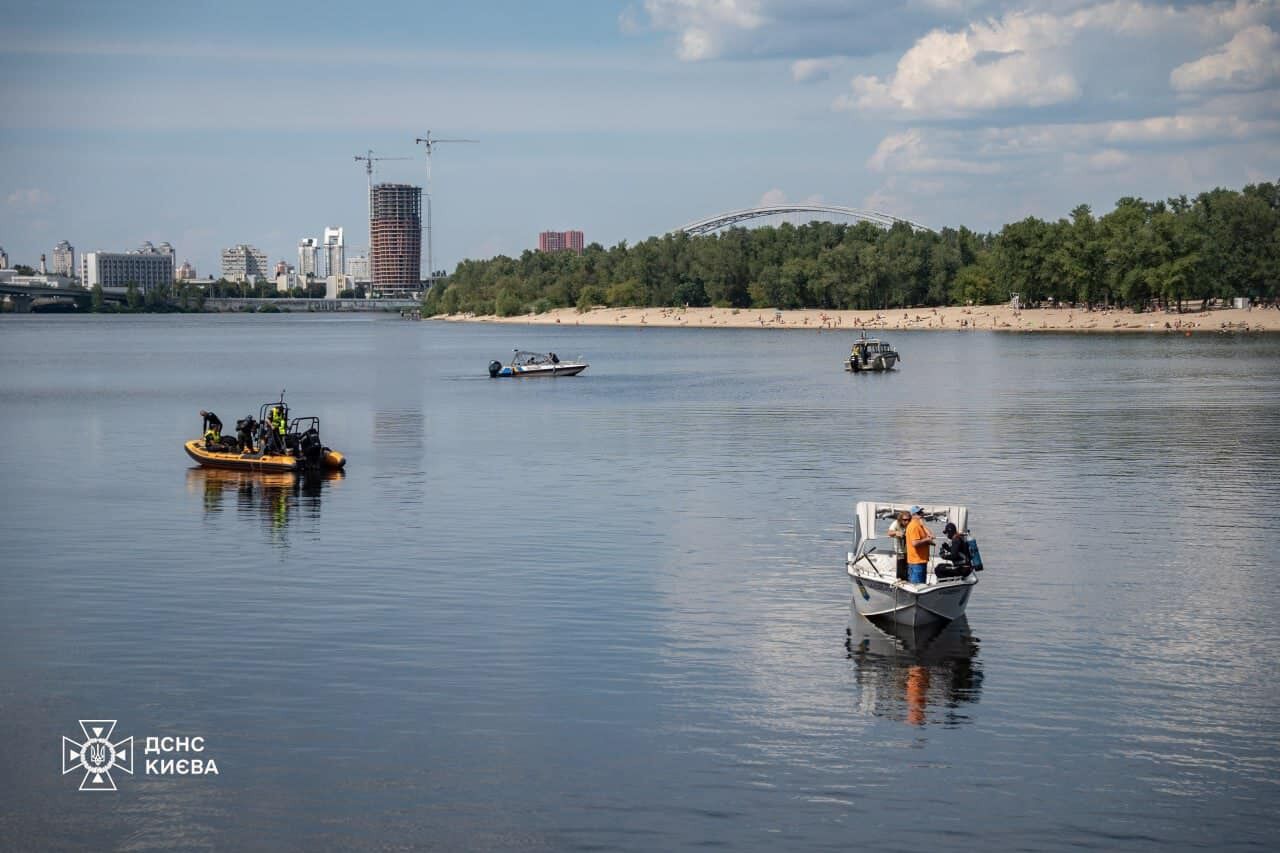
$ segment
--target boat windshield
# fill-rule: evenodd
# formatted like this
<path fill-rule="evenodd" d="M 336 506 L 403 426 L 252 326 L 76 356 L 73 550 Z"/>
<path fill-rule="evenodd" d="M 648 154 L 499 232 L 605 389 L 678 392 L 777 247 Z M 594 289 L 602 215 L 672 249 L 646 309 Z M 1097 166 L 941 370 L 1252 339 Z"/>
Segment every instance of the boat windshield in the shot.
<path fill-rule="evenodd" d="M 866 539 L 858 546 L 857 556 L 874 551 L 874 553 L 881 554 L 893 554 L 895 550 L 895 540 L 886 534 L 874 538 Z"/>

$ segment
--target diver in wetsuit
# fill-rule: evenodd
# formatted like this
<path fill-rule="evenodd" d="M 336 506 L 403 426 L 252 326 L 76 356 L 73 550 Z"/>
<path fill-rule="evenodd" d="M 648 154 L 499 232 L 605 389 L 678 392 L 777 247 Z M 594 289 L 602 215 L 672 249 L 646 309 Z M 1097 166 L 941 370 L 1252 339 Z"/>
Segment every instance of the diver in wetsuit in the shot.
<path fill-rule="evenodd" d="M 201 409 L 200 414 L 202 418 L 202 431 L 204 436 L 206 449 L 213 449 L 221 446 L 221 432 L 223 425 L 221 421 L 215 413 Z"/>

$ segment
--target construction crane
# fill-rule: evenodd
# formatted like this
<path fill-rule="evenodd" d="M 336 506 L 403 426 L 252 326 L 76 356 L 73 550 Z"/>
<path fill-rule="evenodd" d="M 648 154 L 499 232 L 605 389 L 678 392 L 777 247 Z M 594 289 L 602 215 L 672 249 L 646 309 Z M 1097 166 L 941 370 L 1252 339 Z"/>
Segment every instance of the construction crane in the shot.
<path fill-rule="evenodd" d="M 432 138 L 430 130 L 428 130 L 426 136 L 415 140 L 415 144 L 422 144 L 426 150 L 427 173 L 427 185 L 426 189 L 427 203 L 427 221 L 426 228 L 427 234 L 428 288 L 434 284 L 435 273 L 433 257 L 431 182 L 432 178 L 432 157 L 434 146 L 443 143 L 478 143 L 480 140 L 468 139 L 444 139 Z"/>
<path fill-rule="evenodd" d="M 375 157 L 373 152 L 370 148 L 364 156 L 355 155 L 354 160 L 358 162 L 363 161 L 368 179 L 368 210 L 369 232 L 369 249 L 367 255 L 370 266 L 369 274 L 372 280 L 373 266 L 373 243 L 372 192 L 373 181 L 374 163 L 378 161 L 391 160 L 411 160 L 411 157 Z"/>
<path fill-rule="evenodd" d="M 406 157 L 375 157 L 373 150 L 368 150 L 366 156 L 354 155 L 354 161 L 365 161 L 365 168 L 368 178 L 370 193 L 372 189 L 372 180 L 374 169 L 374 162 L 378 161 L 393 160 L 409 160 L 414 158 Z"/>

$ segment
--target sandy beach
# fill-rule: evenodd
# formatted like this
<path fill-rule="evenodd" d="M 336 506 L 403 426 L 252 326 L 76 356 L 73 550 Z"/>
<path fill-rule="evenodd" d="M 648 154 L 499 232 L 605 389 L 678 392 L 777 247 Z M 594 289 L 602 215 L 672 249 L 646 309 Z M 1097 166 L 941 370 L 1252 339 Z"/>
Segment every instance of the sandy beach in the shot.
<path fill-rule="evenodd" d="M 825 331 L 921 330 L 1039 332 L 1136 332 L 1181 334 L 1232 332 L 1280 332 L 1280 309 L 1255 307 L 1247 309 L 1223 308 L 1204 311 L 1134 313 L 1126 310 L 1098 309 L 1091 311 L 1068 308 L 1016 309 L 1008 305 L 901 309 L 882 311 L 846 311 L 707 308 L 597 308 L 585 313 L 569 308 L 511 317 L 451 315 L 434 318 L 451 321 L 538 325 L 629 326 L 724 328 L 780 328 Z"/>

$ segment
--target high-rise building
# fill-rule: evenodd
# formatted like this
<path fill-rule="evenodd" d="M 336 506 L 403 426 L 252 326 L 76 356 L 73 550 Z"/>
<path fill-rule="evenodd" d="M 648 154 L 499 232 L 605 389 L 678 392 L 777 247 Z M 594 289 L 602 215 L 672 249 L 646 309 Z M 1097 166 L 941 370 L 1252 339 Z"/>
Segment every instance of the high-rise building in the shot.
<path fill-rule="evenodd" d="M 269 273 L 267 257 L 264 253 L 252 246 L 244 244 L 240 244 L 235 247 L 224 249 L 222 253 L 222 277 L 230 281 L 242 282 L 247 281 L 253 276 L 254 280 L 267 277 Z"/>
<path fill-rule="evenodd" d="M 303 238 L 298 245 L 298 258 L 297 273 L 301 278 L 306 279 L 317 277 L 320 273 L 318 266 L 318 241 L 314 238 Z"/>
<path fill-rule="evenodd" d="M 185 261 L 178 269 L 175 276 L 177 281 L 194 281 L 197 277 L 196 271 L 189 261 Z"/>
<path fill-rule="evenodd" d="M 53 251 L 53 266 L 52 270 L 54 274 L 71 277 L 76 274 L 75 257 L 75 249 L 68 241 L 64 240 L 57 244 Z"/>
<path fill-rule="evenodd" d="M 83 253 L 81 260 L 81 284 L 88 289 L 99 285 L 104 289 L 125 289 L 132 283 L 144 292 L 155 287 L 171 284 L 174 280 L 174 260 L 172 247 L 165 243 L 158 249 L 146 241 L 138 250 L 124 253 L 114 253 L 97 251 Z"/>
<path fill-rule="evenodd" d="M 544 231 L 539 234 L 539 250 L 543 252 L 572 251 L 578 254 L 582 254 L 584 247 L 584 236 L 582 231 L 570 230 L 572 231 Z"/>
<path fill-rule="evenodd" d="M 408 293 L 421 289 L 421 201 L 422 191 L 420 187 L 404 184 L 385 183 L 373 185 L 370 202 L 371 214 L 370 280 L 374 291 L 384 293 Z"/>
<path fill-rule="evenodd" d="M 343 275 L 345 268 L 345 252 L 343 236 L 343 229 L 339 227 L 325 227 L 323 234 L 323 245 L 325 256 L 325 276 Z"/>
<path fill-rule="evenodd" d="M 7 254 L 1 247 L 0 250 L 0 269 L 7 269 L 9 265 L 9 260 Z"/>
<path fill-rule="evenodd" d="M 347 259 L 346 264 L 346 275 L 351 278 L 354 282 L 361 283 L 368 283 L 370 280 L 370 270 L 369 257 L 362 255 L 358 255 Z"/>

